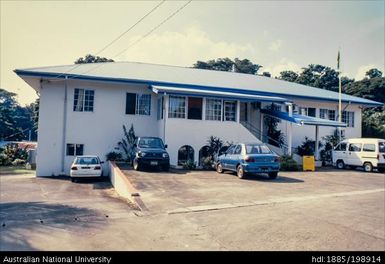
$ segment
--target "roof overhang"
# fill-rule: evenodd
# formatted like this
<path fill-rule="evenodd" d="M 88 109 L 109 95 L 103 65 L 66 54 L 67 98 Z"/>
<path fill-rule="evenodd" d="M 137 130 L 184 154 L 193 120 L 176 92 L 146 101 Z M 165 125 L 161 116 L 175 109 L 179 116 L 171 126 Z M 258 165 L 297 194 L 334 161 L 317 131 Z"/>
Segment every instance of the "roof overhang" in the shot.
<path fill-rule="evenodd" d="M 346 123 L 330 120 L 313 117 L 296 114 L 292 114 L 292 116 L 289 116 L 289 113 L 285 112 L 276 111 L 272 111 L 267 109 L 261 109 L 261 112 L 268 115 L 300 125 L 311 125 L 320 126 L 341 127 L 346 127 Z"/>
<path fill-rule="evenodd" d="M 225 98 L 254 102 L 252 101 L 265 102 L 271 102 L 284 103 L 290 101 L 287 99 L 282 97 L 270 96 L 257 95 L 253 94 L 242 93 L 219 91 L 215 91 L 208 89 L 210 88 L 204 89 L 194 89 L 190 88 L 165 86 L 159 86 L 153 85 L 149 87 L 154 93 L 159 94 L 179 95 L 186 96 L 200 96 L 221 98 Z"/>

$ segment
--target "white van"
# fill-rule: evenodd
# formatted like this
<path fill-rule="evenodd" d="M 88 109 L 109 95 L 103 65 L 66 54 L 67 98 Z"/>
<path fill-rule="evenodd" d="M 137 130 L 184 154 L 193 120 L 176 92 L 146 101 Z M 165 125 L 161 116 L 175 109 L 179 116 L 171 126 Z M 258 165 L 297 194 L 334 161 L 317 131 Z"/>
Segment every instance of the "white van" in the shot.
<path fill-rule="evenodd" d="M 333 165 L 337 167 L 338 169 L 342 169 L 348 166 L 353 169 L 357 167 L 363 167 L 365 171 L 370 172 L 375 168 L 380 172 L 384 173 L 385 169 L 385 139 L 365 138 L 352 138 L 341 141 L 334 149 L 332 153 Z"/>

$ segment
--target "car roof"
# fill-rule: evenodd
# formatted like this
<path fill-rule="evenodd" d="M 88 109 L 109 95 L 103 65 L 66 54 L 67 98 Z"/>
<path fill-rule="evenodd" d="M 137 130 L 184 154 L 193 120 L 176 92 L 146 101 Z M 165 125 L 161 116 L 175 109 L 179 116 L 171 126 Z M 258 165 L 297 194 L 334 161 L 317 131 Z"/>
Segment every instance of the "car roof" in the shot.
<path fill-rule="evenodd" d="M 100 158 L 98 156 L 94 155 L 83 155 L 79 156 L 74 157 L 76 158 Z"/>
<path fill-rule="evenodd" d="M 349 138 L 351 139 L 346 139 L 341 142 L 356 143 L 366 143 L 366 142 L 370 143 L 385 142 L 385 139 L 371 138 Z"/>

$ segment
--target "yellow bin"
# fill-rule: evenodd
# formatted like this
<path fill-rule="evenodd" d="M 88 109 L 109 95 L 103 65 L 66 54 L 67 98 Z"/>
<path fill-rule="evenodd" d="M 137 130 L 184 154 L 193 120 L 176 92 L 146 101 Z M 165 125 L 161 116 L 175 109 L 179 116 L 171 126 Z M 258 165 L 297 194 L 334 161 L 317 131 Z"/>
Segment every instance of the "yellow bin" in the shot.
<path fill-rule="evenodd" d="M 303 156 L 303 171 L 315 171 L 315 160 L 314 156 Z"/>

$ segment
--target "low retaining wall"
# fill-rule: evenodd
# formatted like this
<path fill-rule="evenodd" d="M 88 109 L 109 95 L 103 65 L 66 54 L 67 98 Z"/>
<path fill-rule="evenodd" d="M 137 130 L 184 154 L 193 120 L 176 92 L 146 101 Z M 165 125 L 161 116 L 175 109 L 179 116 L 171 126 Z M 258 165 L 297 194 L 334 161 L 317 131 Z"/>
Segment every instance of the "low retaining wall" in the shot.
<path fill-rule="evenodd" d="M 114 161 L 109 161 L 109 173 L 111 182 L 114 187 L 116 191 L 120 196 L 130 200 L 132 202 L 137 204 L 136 200 L 133 198 L 140 196 L 137 190 L 133 187 L 131 183 L 115 163 Z"/>

